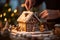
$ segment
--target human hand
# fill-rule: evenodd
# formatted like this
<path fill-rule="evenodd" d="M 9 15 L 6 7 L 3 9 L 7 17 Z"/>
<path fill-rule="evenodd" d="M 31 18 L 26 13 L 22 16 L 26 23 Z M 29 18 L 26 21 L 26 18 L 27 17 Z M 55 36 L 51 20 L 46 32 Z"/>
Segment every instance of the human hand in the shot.
<path fill-rule="evenodd" d="M 43 11 L 39 14 L 40 18 L 46 19 L 48 16 L 48 12 L 49 11 L 45 10 Z"/>
<path fill-rule="evenodd" d="M 21 7 L 25 7 L 25 4 L 21 4 Z"/>

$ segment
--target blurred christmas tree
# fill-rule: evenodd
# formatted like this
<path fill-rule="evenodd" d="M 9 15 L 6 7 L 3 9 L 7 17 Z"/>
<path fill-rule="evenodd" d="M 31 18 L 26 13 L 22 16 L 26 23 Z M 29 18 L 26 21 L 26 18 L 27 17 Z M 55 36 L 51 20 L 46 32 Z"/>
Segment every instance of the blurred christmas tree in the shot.
<path fill-rule="evenodd" d="M 10 1 L 6 0 L 6 2 L 2 7 L 2 9 L 0 13 L 0 20 L 4 21 L 2 22 L 9 20 L 7 21 L 11 24 L 14 24 L 14 21 L 15 23 L 18 16 L 17 10 L 16 8 L 13 12 L 12 10 L 10 4 L 9 6 L 9 2 Z"/>

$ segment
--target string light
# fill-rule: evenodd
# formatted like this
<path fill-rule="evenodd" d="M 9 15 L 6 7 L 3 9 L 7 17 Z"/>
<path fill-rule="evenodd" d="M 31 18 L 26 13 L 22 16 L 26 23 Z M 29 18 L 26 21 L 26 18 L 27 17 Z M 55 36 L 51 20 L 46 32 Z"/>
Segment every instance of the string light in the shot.
<path fill-rule="evenodd" d="M 2 14 L 0 14 L 0 17 L 2 17 Z"/>
<path fill-rule="evenodd" d="M 5 7 L 9 6 L 7 5 L 9 4 L 5 4 Z"/>
<path fill-rule="evenodd" d="M 17 9 L 16 10 L 15 8 L 14 13 L 17 13 Z"/>
<path fill-rule="evenodd" d="M 12 18 L 14 15 L 14 13 L 12 13 L 11 16 Z"/>
<path fill-rule="evenodd" d="M 3 16 L 6 16 L 6 13 L 3 13 Z"/>
<path fill-rule="evenodd" d="M 21 4 L 21 7 L 24 7 L 25 5 L 26 4 Z"/>
<path fill-rule="evenodd" d="M 11 10 L 11 8 L 9 8 L 8 11 L 9 13 Z"/>
<path fill-rule="evenodd" d="M 7 18 L 5 18 L 4 21 L 7 21 Z"/>

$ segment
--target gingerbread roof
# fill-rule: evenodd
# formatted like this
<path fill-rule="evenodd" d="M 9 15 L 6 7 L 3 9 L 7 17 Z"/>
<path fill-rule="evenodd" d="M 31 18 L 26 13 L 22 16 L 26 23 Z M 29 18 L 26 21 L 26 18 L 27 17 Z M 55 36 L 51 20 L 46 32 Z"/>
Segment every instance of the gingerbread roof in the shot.
<path fill-rule="evenodd" d="M 33 15 L 34 15 L 39 22 L 40 22 L 40 19 L 35 15 L 36 14 L 30 11 L 23 11 L 23 13 L 18 17 L 17 21 L 20 22 L 24 22 L 25 23 L 29 21 Z"/>

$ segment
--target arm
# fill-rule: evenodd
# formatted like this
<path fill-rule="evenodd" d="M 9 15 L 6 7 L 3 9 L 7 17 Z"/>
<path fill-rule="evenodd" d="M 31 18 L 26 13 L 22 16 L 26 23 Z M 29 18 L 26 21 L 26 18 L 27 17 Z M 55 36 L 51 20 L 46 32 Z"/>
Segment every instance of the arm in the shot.
<path fill-rule="evenodd" d="M 26 0 L 25 3 L 25 7 L 28 11 L 29 10 L 33 7 L 39 6 L 44 0 Z"/>
<path fill-rule="evenodd" d="M 31 9 L 32 5 L 32 1 L 30 0 L 29 1 L 29 9 Z"/>
<path fill-rule="evenodd" d="M 29 9 L 29 0 L 26 0 L 25 3 L 25 7 L 28 11 Z"/>

